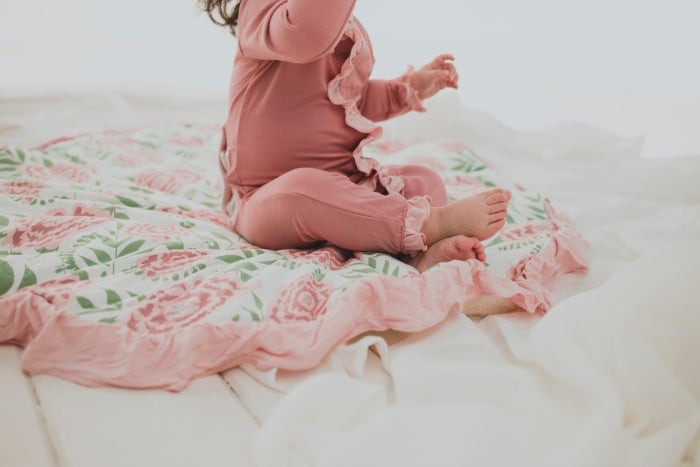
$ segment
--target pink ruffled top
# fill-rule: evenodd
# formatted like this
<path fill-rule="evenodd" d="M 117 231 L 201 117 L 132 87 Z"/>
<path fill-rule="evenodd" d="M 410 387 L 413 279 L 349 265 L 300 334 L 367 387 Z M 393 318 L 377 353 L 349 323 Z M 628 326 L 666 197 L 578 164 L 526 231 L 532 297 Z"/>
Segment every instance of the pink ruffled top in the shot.
<path fill-rule="evenodd" d="M 377 161 L 362 155 L 362 146 L 381 136 L 381 128 L 375 123 L 414 110 L 424 111 L 415 91 L 406 81 L 412 69 L 396 80 L 369 80 L 375 59 L 367 33 L 352 15 L 355 0 L 335 0 L 331 3 L 312 0 L 242 0 L 238 28 L 238 47 L 230 86 L 229 111 L 222 141 L 221 163 L 227 187 L 223 203 L 232 214 L 231 198 L 243 197 L 281 174 L 299 167 L 311 167 L 344 173 L 359 183 L 380 184 L 389 192 L 400 192 L 403 187 L 402 179 L 386 175 Z"/>

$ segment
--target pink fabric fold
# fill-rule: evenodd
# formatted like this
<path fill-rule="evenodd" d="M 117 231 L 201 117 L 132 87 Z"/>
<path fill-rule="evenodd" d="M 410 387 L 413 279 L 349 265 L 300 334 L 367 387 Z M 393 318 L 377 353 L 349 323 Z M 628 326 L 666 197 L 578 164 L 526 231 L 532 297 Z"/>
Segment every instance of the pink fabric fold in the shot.
<path fill-rule="evenodd" d="M 414 257 L 418 252 L 427 250 L 426 237 L 421 231 L 423 225 L 429 216 L 430 210 L 430 202 L 428 197 L 422 196 L 409 199 L 406 211 L 404 229 L 402 243 L 402 251 Z"/>

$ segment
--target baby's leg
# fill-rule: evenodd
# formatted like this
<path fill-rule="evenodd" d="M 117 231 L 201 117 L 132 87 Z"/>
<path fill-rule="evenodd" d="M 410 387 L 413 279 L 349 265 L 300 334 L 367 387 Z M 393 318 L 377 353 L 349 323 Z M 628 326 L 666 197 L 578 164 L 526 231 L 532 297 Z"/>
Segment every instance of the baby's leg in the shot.
<path fill-rule="evenodd" d="M 433 170 L 423 166 L 417 165 L 405 165 L 401 166 L 386 166 L 385 169 L 389 175 L 402 177 L 404 184 L 403 196 L 407 199 L 417 196 L 429 196 L 431 200 L 430 203 L 433 207 L 445 206 L 448 202 L 447 194 L 444 183 L 441 177 Z"/>
<path fill-rule="evenodd" d="M 431 215 L 424 225 L 422 230 L 426 237 L 427 244 L 437 246 L 438 242 L 441 246 L 428 256 L 435 258 L 449 256 L 453 259 L 464 259 L 465 254 L 474 257 L 475 253 L 468 247 L 475 240 L 481 240 L 491 237 L 504 225 L 507 212 L 507 204 L 511 196 L 508 190 L 492 190 L 449 204 L 443 182 L 440 176 L 429 168 L 416 165 L 387 166 L 386 170 L 391 175 L 400 176 L 404 181 L 404 197 L 409 198 L 415 196 L 428 195 L 431 199 Z M 440 242 L 442 239 L 454 238 L 449 242 Z M 451 247 L 458 244 L 457 249 Z M 484 260 L 477 255 L 477 259 Z M 451 245 L 446 250 L 446 245 Z"/>
<path fill-rule="evenodd" d="M 503 189 L 492 189 L 451 203 L 444 206 L 431 209 L 430 216 L 423 226 L 422 231 L 426 236 L 427 245 L 431 245 L 443 239 L 457 235 L 463 235 L 483 240 L 492 236 L 503 227 L 507 213 L 508 203 L 511 197 L 511 191 Z"/>
<path fill-rule="evenodd" d="M 418 271 L 422 272 L 434 265 L 443 262 L 455 260 L 465 261 L 471 259 L 476 259 L 483 262 L 486 258 L 484 247 L 477 238 L 458 235 L 459 236 L 450 237 L 443 239 L 432 245 L 425 251 L 408 260 L 407 263 L 415 267 Z"/>
<path fill-rule="evenodd" d="M 423 197 L 408 200 L 397 194 L 386 195 L 375 192 L 369 187 L 355 184 L 343 174 L 308 168 L 302 168 L 290 171 L 271 181 L 243 199 L 239 205 L 234 229 L 248 240 L 262 247 L 271 249 L 304 248 L 323 242 L 328 242 L 345 249 L 357 251 L 383 251 L 391 254 L 408 253 L 421 250 L 425 245 L 420 229 L 429 215 L 430 207 Z"/>

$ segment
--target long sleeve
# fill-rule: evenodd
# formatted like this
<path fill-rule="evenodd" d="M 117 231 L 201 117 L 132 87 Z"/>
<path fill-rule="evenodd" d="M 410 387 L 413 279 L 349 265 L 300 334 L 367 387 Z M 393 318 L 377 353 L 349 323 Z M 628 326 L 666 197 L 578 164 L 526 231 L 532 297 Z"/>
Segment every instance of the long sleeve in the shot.
<path fill-rule="evenodd" d="M 263 60 L 274 60 L 298 63 L 307 63 L 331 52 L 342 35 L 344 27 L 351 16 L 356 0 L 242 0 L 237 33 L 241 53 L 248 58 Z"/>
<path fill-rule="evenodd" d="M 416 93 L 407 82 L 406 75 L 394 80 L 370 80 L 365 87 L 361 101 L 358 103 L 358 107 L 363 116 L 375 122 L 380 122 L 406 113 L 412 110 L 425 111 Z"/>

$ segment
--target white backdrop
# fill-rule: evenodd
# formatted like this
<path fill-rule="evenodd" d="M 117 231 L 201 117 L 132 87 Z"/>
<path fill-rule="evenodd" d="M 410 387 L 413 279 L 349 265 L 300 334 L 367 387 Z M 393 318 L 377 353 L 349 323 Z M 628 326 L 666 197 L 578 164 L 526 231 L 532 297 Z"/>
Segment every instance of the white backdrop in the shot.
<path fill-rule="evenodd" d="M 356 13 L 371 34 L 377 59 L 375 77 L 393 77 L 403 72 L 407 64 L 420 65 L 439 53 L 452 52 L 461 76 L 460 98 L 465 104 L 485 111 L 518 129 L 536 129 L 567 120 L 577 120 L 628 136 L 645 135 L 645 156 L 700 154 L 700 29 L 696 25 L 700 12 L 698 0 L 526 0 L 428 0 L 358 0 Z M 50 0 L 0 1 L 0 86 L 6 94 L 20 86 L 34 89 L 130 82 L 170 85 L 225 94 L 235 47 L 233 38 L 196 11 L 195 0 Z"/>

